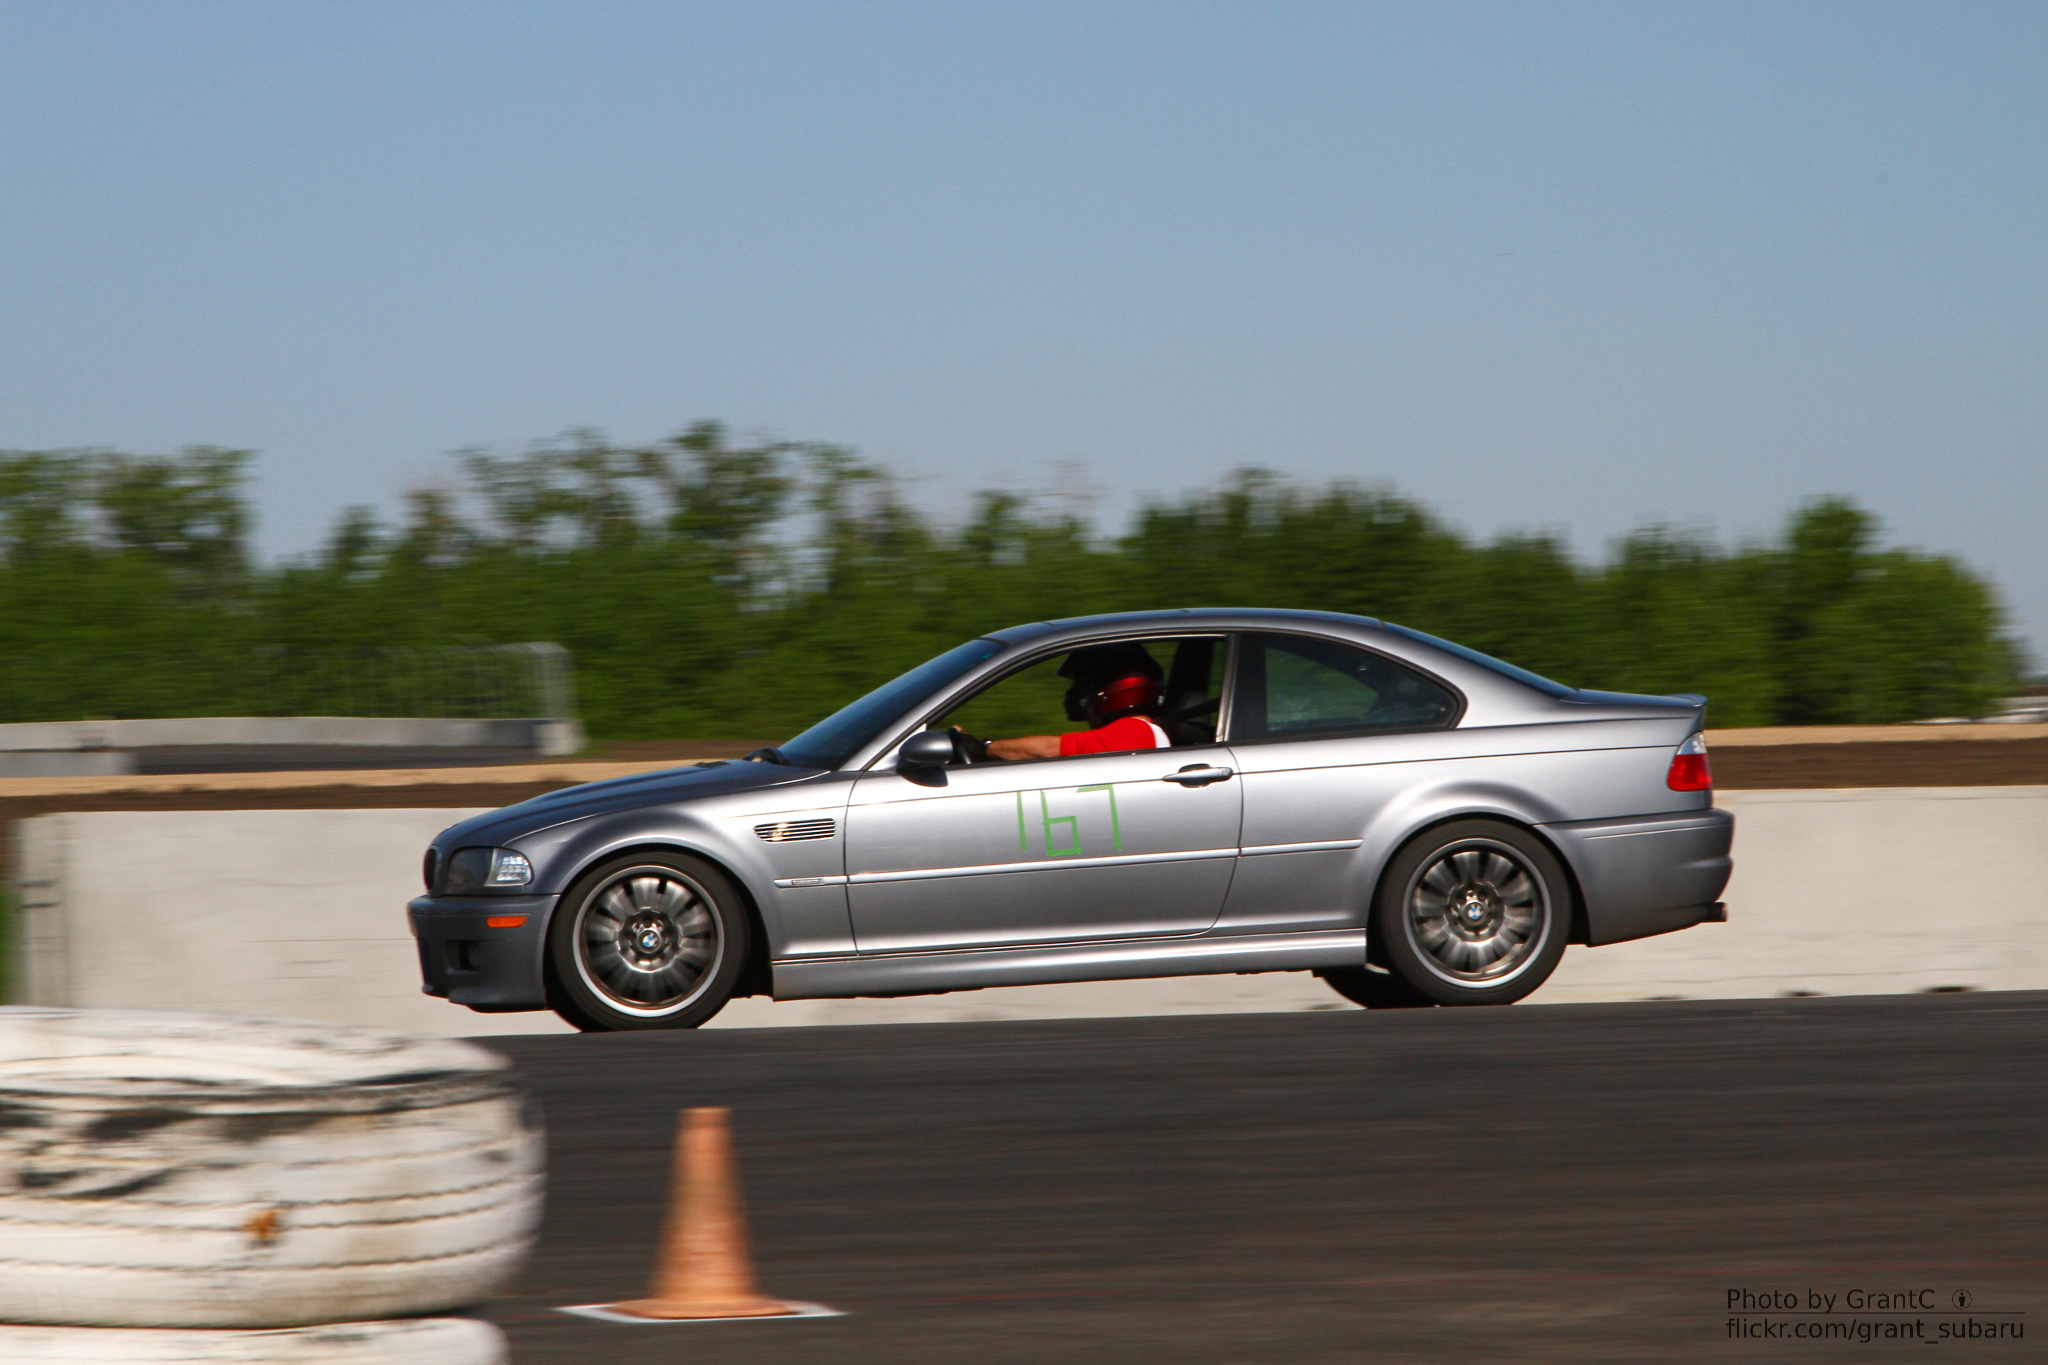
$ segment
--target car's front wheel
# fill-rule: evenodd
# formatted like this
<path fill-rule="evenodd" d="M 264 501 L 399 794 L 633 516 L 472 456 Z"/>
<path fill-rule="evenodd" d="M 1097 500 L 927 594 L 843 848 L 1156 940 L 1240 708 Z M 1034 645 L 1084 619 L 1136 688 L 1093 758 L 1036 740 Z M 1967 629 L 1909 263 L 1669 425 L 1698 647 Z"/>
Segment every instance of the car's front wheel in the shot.
<path fill-rule="evenodd" d="M 1538 838 L 1515 826 L 1491 820 L 1464 820 L 1441 826 L 1416 839 L 1391 860 L 1375 900 L 1371 929 L 1388 967 L 1417 993 L 1444 1005 L 1498 1005 L 1524 998 L 1547 980 L 1563 955 L 1571 919 L 1571 887 L 1555 855 Z"/>
<path fill-rule="evenodd" d="M 557 1013 L 583 1031 L 615 1031 L 695 1027 L 714 1015 L 729 999 L 749 950 L 749 925 L 739 889 L 711 863 L 683 854 L 641 853 L 608 860 L 581 876 L 559 903 L 547 934 L 552 1001 Z"/>

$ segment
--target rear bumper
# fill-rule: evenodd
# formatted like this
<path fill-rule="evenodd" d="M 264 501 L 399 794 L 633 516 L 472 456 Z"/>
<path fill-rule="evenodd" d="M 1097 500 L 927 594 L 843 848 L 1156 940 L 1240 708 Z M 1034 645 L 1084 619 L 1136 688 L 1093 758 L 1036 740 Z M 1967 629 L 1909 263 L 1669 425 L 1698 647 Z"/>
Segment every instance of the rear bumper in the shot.
<path fill-rule="evenodd" d="M 424 992 L 485 1012 L 536 1010 L 547 1006 L 542 966 L 547 926 L 557 895 L 529 896 L 421 897 L 408 904 L 408 918 L 418 949 Z"/>
<path fill-rule="evenodd" d="M 1544 826 L 1574 870 L 1583 895 L 1589 945 L 1617 943 L 1726 919 L 1718 900 L 1732 873 L 1733 814 L 1711 808 L 1679 815 L 1568 823 Z"/>

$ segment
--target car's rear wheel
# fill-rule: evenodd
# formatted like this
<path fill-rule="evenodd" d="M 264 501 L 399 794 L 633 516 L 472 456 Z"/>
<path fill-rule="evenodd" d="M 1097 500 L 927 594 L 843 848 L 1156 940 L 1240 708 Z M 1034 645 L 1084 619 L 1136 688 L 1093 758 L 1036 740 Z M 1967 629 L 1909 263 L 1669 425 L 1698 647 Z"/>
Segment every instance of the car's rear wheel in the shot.
<path fill-rule="evenodd" d="M 1442 1005 L 1504 1005 L 1528 996 L 1549 977 L 1562 957 L 1571 919 L 1571 889 L 1560 863 L 1542 842 L 1521 828 L 1491 820 L 1466 820 L 1431 829 L 1391 859 L 1375 900 L 1371 929 L 1388 967 L 1416 992 Z"/>
<path fill-rule="evenodd" d="M 548 953 L 556 1013 L 583 1031 L 616 1031 L 696 1027 L 725 1005 L 750 951 L 748 919 L 738 887 L 712 864 L 684 854 L 643 853 L 614 858 L 588 871 L 564 896 L 549 927 Z"/>

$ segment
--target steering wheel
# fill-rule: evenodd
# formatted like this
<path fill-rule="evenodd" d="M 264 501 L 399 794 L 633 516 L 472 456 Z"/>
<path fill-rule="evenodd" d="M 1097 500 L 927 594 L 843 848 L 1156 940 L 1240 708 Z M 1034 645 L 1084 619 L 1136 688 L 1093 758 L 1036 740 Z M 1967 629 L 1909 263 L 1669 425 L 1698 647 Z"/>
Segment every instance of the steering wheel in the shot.
<path fill-rule="evenodd" d="M 958 726 L 952 726 L 949 732 L 952 737 L 956 759 L 963 764 L 971 766 L 998 761 L 990 755 L 987 741 L 975 736 Z"/>

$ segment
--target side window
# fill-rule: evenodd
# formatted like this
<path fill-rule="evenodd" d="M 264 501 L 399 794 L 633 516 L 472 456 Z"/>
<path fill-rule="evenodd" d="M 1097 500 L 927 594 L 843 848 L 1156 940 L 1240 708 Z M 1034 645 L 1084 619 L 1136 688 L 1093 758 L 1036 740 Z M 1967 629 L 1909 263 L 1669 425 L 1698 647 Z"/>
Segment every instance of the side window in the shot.
<path fill-rule="evenodd" d="M 1446 688 L 1393 661 L 1369 651 L 1309 637 L 1255 634 L 1244 636 L 1239 651 L 1231 736 L 1232 741 L 1299 738 L 1388 730 L 1424 729 L 1448 724 L 1456 711 L 1456 700 Z"/>
<path fill-rule="evenodd" d="M 1222 638 L 1208 637 L 1179 640 L 1163 693 L 1163 707 L 1159 720 L 1175 748 L 1215 743 L 1220 698 L 1216 677 L 1221 651 Z"/>
<path fill-rule="evenodd" d="M 1056 671 L 1063 665 L 1066 655 L 1054 655 L 1015 673 L 1008 674 L 933 722 L 932 729 L 956 725 L 983 738 L 1049 733 L 1056 734 L 1074 727 L 1064 714 L 1063 697 L 1071 683 Z"/>
<path fill-rule="evenodd" d="M 1090 728 L 1091 723 L 1077 707 L 1082 678 L 1090 672 L 1077 658 L 1109 649 L 1120 651 L 1119 671 L 1143 673 L 1155 680 L 1156 691 L 1139 712 L 1166 733 L 1170 746 L 1183 747 L 1214 743 L 1219 700 L 1218 684 L 1224 636 L 1165 637 L 1105 642 L 1049 657 L 1004 676 L 929 723 L 934 729 L 958 726 L 983 739 L 1062 735 Z"/>

